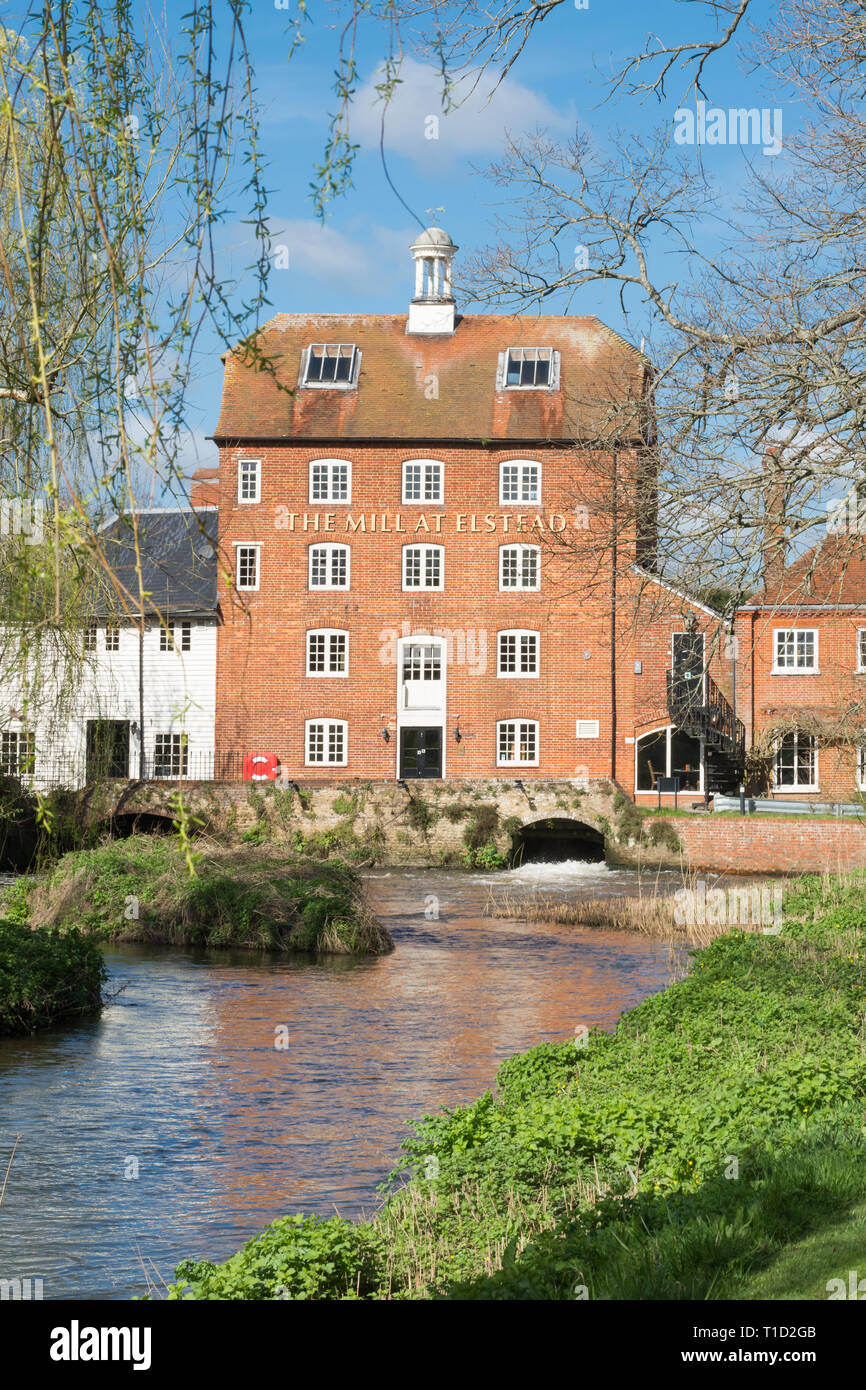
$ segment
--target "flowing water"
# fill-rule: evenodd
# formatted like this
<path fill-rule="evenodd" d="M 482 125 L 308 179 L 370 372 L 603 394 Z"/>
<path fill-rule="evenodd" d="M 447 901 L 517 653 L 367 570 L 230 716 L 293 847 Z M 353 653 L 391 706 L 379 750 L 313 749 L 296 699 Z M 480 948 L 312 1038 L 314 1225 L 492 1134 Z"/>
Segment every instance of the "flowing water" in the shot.
<path fill-rule="evenodd" d="M 411 1118 L 473 1099 L 492 1085 L 500 1060 L 538 1043 L 572 1037 L 578 1024 L 611 1027 L 623 1011 L 667 984 L 673 968 L 669 946 L 641 936 L 500 920 L 482 915 L 492 885 L 576 897 L 637 892 L 637 874 L 575 862 L 531 865 L 502 874 L 391 870 L 367 875 L 369 900 L 394 937 L 397 950 L 383 958 L 265 958 L 247 953 L 122 945 L 106 950 L 111 990 L 124 986 L 98 1020 L 25 1039 L 0 1039 L 0 1186 L 18 1136 L 0 1215 L 0 1278 L 42 1278 L 45 1298 L 125 1299 L 169 1278 L 176 1262 L 185 1257 L 223 1259 L 275 1217 L 300 1211 L 356 1216 L 376 1209 L 377 1187 L 394 1164 Z M 658 877 L 668 892 L 679 880 L 671 874 Z"/>

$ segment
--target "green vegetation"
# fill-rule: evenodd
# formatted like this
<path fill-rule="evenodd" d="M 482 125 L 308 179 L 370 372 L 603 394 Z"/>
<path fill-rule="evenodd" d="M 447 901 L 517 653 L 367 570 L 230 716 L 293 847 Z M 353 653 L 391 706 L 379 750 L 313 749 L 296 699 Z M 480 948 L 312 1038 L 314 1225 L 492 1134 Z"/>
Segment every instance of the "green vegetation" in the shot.
<path fill-rule="evenodd" d="M 358 1226 L 340 1220 L 276 1222 L 223 1266 L 183 1264 L 175 1297 L 220 1298 L 706 1299 L 826 1297 L 826 1284 L 866 1261 L 866 1038 L 865 873 L 842 879 L 802 878 L 786 893 L 784 929 L 776 936 L 733 931 L 695 954 L 690 975 L 623 1016 L 614 1031 L 543 1045 L 500 1066 L 496 1094 L 418 1121 L 381 1213 Z"/>
<path fill-rule="evenodd" d="M 325 863 L 273 848 L 203 849 L 193 856 L 195 873 L 189 874 L 187 856 L 174 838 L 137 835 L 65 856 L 50 873 L 40 878 L 20 879 L 1 899 L 12 918 L 67 935 L 77 926 L 102 940 L 164 941 L 177 944 L 284 951 L 310 950 L 379 954 L 392 948 L 390 938 L 366 907 L 357 873 L 339 860 Z"/>
<path fill-rule="evenodd" d="M 428 803 L 423 798 L 416 796 L 411 796 L 408 802 L 407 809 L 407 820 L 412 829 L 423 835 L 427 834 L 437 818 L 435 813 Z"/>
<path fill-rule="evenodd" d="M 75 931 L 62 935 L 47 930 L 33 931 L 21 919 L 20 894 L 17 901 L 18 910 L 0 922 L 0 1035 L 25 1034 L 95 1012 L 101 1007 L 101 992 L 105 974 L 105 967 L 98 947 Z"/>

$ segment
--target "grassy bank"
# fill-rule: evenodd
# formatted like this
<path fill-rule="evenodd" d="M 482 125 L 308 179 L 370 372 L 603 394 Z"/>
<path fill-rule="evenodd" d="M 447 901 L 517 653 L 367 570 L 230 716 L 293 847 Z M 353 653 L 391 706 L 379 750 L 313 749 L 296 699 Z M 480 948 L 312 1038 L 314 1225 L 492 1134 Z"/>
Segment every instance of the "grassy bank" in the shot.
<path fill-rule="evenodd" d="M 34 931 L 17 921 L 0 920 L 0 1035 L 26 1034 L 93 1013 L 100 1008 L 105 969 L 100 951 L 94 944 L 75 932 L 62 936 L 50 931 Z"/>
<path fill-rule="evenodd" d="M 828 1281 L 866 1264 L 866 969 L 866 874 L 836 881 L 808 878 L 787 887 L 783 930 L 776 936 L 734 931 L 696 952 L 688 976 L 624 1015 L 614 1030 L 543 1045 L 500 1066 L 496 1089 L 469 1105 L 419 1120 L 382 1212 L 366 1223 L 293 1217 L 276 1222 L 223 1265 L 186 1261 L 169 1296 L 208 1299 L 333 1298 L 604 1299 L 826 1298 Z"/>
<path fill-rule="evenodd" d="M 64 934 L 75 928 L 104 941 L 140 941 L 216 947 L 239 947 L 273 951 L 320 951 L 345 954 L 380 954 L 392 949 L 391 938 L 367 908 L 358 874 L 345 864 L 311 860 L 262 846 L 229 850 L 200 846 L 194 856 L 194 874 L 174 837 L 135 835 L 90 849 L 66 855 L 44 876 L 21 879 L 3 895 L 6 908 L 16 920 Z"/>

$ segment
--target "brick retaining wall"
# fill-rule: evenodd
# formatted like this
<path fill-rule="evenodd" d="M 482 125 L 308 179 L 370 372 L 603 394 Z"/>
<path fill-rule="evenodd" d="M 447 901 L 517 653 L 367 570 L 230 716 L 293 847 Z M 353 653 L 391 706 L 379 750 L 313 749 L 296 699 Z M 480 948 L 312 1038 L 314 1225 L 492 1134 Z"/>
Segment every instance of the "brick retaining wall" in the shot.
<path fill-rule="evenodd" d="M 866 824 L 855 820 L 844 821 L 749 817 L 744 819 L 707 817 L 668 819 L 683 843 L 685 857 L 690 867 L 735 872 L 771 872 L 834 871 L 866 866 Z"/>

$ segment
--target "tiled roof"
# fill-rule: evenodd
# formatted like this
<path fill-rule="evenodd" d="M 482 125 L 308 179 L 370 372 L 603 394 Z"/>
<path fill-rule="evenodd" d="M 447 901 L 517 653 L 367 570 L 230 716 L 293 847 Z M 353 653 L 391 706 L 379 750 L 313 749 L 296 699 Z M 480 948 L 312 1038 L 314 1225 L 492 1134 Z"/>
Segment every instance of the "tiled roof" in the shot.
<path fill-rule="evenodd" d="M 217 441 L 378 439 L 521 441 L 611 438 L 611 402 L 639 401 L 645 390 L 648 368 L 643 355 L 594 317 L 524 317 L 493 315 L 458 316 L 454 335 L 406 334 L 407 316 L 279 314 L 260 331 L 257 350 L 275 366 L 272 373 L 243 360 L 241 348 L 227 354 L 221 412 L 214 436 Z M 498 355 L 509 347 L 551 347 L 561 352 L 561 390 L 496 390 Z M 316 342 L 354 343 L 363 355 L 357 388 L 297 388 L 303 349 Z M 640 425 L 638 408 L 620 408 L 619 438 L 637 437 Z"/>
<path fill-rule="evenodd" d="M 215 613 L 217 609 L 217 562 L 216 547 L 218 514 L 216 510 L 145 511 L 138 514 L 138 536 L 142 559 L 143 588 L 150 596 L 146 611 L 178 616 L 201 616 Z M 131 595 L 126 604 L 137 610 L 138 594 L 134 533 L 129 517 L 121 516 L 110 523 L 100 534 L 106 560 L 119 583 Z M 100 585 L 103 595 L 96 612 L 107 615 L 125 611 L 125 606 L 104 578 Z"/>
<path fill-rule="evenodd" d="M 828 536 L 818 545 L 812 547 L 785 568 L 780 577 L 751 596 L 747 605 L 765 607 L 825 605 L 866 606 L 866 537 L 854 534 Z"/>

